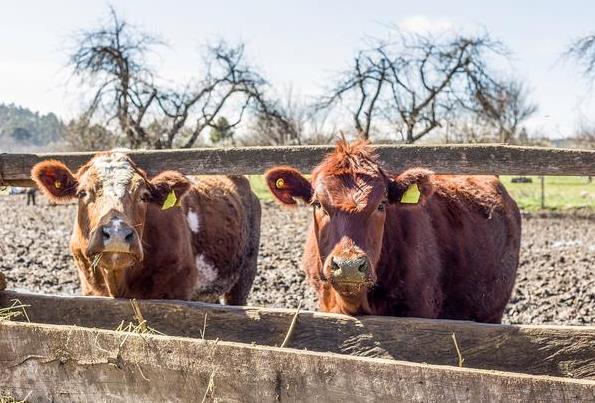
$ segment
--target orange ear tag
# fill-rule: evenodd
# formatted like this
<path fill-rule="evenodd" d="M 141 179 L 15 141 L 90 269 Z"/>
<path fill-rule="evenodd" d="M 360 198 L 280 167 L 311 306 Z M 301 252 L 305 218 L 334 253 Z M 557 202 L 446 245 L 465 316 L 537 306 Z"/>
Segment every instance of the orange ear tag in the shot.
<path fill-rule="evenodd" d="M 276 180 L 275 185 L 277 189 L 281 189 L 284 188 L 285 184 L 285 182 L 283 178 L 280 178 Z"/>
<path fill-rule="evenodd" d="M 62 185 L 60 181 L 56 180 L 54 183 L 54 187 L 57 189 L 59 189 L 63 186 Z"/>

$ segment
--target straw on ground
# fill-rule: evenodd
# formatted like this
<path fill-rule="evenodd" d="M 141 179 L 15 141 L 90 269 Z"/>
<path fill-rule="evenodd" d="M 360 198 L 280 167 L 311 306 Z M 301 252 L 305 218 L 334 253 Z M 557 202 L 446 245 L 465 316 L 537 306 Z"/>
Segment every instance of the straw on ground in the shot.
<path fill-rule="evenodd" d="M 140 306 L 135 299 L 130 300 L 133 311 L 133 316 L 137 323 L 129 322 L 126 325 L 124 319 L 116 329 L 116 331 L 120 331 L 124 332 L 144 334 L 157 334 L 162 335 L 164 334 L 149 326 L 147 322 L 144 318 L 140 309 Z"/>
<path fill-rule="evenodd" d="M 26 309 L 30 305 L 23 305 L 19 300 L 15 299 L 11 301 L 11 305 L 7 307 L 0 308 L 0 321 L 5 320 L 12 320 L 16 319 L 20 317 L 24 317 L 29 323 L 30 320 L 27 314 Z"/>

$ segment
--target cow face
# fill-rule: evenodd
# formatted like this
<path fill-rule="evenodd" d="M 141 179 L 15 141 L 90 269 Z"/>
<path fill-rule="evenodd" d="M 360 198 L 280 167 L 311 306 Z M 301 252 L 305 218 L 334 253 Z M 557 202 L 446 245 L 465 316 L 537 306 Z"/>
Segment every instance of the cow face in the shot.
<path fill-rule="evenodd" d="M 428 181 L 431 172 L 420 169 L 412 169 L 395 178 L 388 177 L 380 168 L 376 157 L 367 143 L 361 142 L 350 144 L 339 142 L 336 151 L 328 156 L 313 172 L 311 182 L 291 167 L 278 167 L 267 172 L 265 176 L 269 189 L 280 202 L 289 205 L 296 204 L 296 198 L 311 204 L 313 211 L 313 228 L 320 257 L 320 279 L 329 282 L 341 296 L 352 297 L 363 293 L 377 281 L 377 266 L 381 255 L 385 223 L 391 208 L 414 208 L 412 204 L 402 204 L 401 200 L 406 191 L 413 186 L 421 192 L 420 198 L 427 197 L 431 191 Z M 416 206 L 424 200 L 418 200 Z"/>
<path fill-rule="evenodd" d="M 97 155 L 74 174 L 61 162 L 49 160 L 38 163 L 32 170 L 32 177 L 44 194 L 53 202 L 62 202 L 78 199 L 78 216 L 71 243 L 74 254 L 82 257 L 94 267 L 98 266 L 109 272 L 120 271 L 143 259 L 143 251 L 142 240 L 146 214 L 149 203 L 163 204 L 172 191 L 179 200 L 190 187 L 190 182 L 179 173 L 167 171 L 148 181 L 145 173 L 136 166 L 127 155 L 119 152 L 108 152 Z"/>

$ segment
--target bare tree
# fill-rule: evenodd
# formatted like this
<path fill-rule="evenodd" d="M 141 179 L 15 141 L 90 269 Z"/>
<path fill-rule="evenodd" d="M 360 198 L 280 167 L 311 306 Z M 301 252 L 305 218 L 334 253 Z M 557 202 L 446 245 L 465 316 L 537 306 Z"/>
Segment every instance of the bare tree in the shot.
<path fill-rule="evenodd" d="M 397 32 L 397 40 L 393 42 L 376 41 L 370 49 L 359 51 L 354 60 L 353 68 L 343 74 L 328 96 L 320 101 L 318 109 L 330 108 L 342 104 L 348 108 L 353 118 L 355 127 L 365 139 L 374 131 L 395 131 L 406 143 L 413 143 L 434 130 L 459 106 L 474 103 L 478 93 L 495 93 L 501 86 L 487 67 L 488 56 L 505 56 L 504 46 L 485 35 L 474 37 L 456 36 L 445 40 L 423 35 Z"/>
<path fill-rule="evenodd" d="M 103 125 L 92 123 L 87 115 L 84 114 L 79 117 L 70 121 L 66 127 L 63 137 L 67 147 L 73 151 L 93 151 L 108 150 L 117 146 L 118 142 L 117 136 Z"/>
<path fill-rule="evenodd" d="M 212 127 L 217 117 L 228 108 L 237 111 L 231 126 L 239 125 L 248 105 L 263 103 L 262 88 L 267 82 L 245 62 L 243 46 L 229 46 L 223 43 L 208 48 L 205 57 L 205 70 L 202 78 L 186 85 L 182 90 L 164 89 L 157 85 L 154 71 L 149 66 L 147 58 L 161 42 L 153 36 L 130 25 L 124 20 L 120 19 L 114 10 L 110 9 L 109 19 L 98 28 L 80 33 L 77 37 L 75 49 L 70 58 L 70 65 L 74 74 L 84 83 L 93 87 L 95 92 L 89 107 L 89 113 L 95 115 L 95 111 L 102 111 L 108 123 L 116 120 L 130 147 L 170 148 L 176 146 L 191 148 L 205 129 Z"/>
<path fill-rule="evenodd" d="M 591 122 L 584 122 L 580 124 L 580 125 L 573 140 L 574 146 L 578 148 L 591 149 L 595 149 L 595 124 Z"/>
<path fill-rule="evenodd" d="M 277 98 L 260 103 L 254 112 L 253 120 L 248 128 L 248 136 L 244 137 L 242 143 L 246 145 L 291 145 L 314 144 L 328 144 L 336 138 L 336 130 L 328 125 L 326 121 L 328 113 L 318 113 L 298 94 L 296 95 L 290 86 Z"/>
<path fill-rule="evenodd" d="M 570 45 L 565 54 L 566 56 L 577 60 L 582 66 L 584 76 L 591 80 L 595 80 L 595 33 L 593 33 L 580 38 Z"/>
<path fill-rule="evenodd" d="M 244 143 L 263 145 L 297 145 L 302 144 L 306 124 L 309 119 L 309 112 L 307 107 L 294 94 L 292 88 L 288 88 L 282 97 L 260 104 L 254 111 L 254 118 L 249 130 L 249 134 L 248 138 L 244 139 Z"/>
<path fill-rule="evenodd" d="M 521 124 L 534 114 L 538 108 L 536 104 L 530 102 L 528 98 L 528 91 L 522 82 L 512 79 L 505 82 L 494 92 L 481 92 L 477 93 L 475 99 L 477 104 L 471 105 L 470 110 L 475 113 L 478 118 L 478 123 L 482 123 L 495 128 L 497 136 L 500 142 L 507 143 L 513 142 L 517 137 L 521 128 Z"/>

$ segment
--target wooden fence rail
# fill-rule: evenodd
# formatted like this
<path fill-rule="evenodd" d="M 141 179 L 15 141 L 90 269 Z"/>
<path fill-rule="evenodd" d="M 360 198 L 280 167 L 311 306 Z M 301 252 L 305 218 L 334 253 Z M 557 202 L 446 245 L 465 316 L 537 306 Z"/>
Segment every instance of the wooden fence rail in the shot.
<path fill-rule="evenodd" d="M 463 321 L 458 321 L 369 316 L 354 317 L 328 313 L 301 311 L 286 345 L 295 349 L 453 366 L 458 364 L 458 354 L 451 335 L 455 334 L 465 367 L 532 374 L 595 380 L 595 326 L 562 326 L 526 325 L 518 326 L 485 324 Z M 273 347 L 282 345 L 296 310 L 269 308 L 226 306 L 184 301 L 140 300 L 139 304 L 143 317 L 151 327 L 167 335 L 209 339 Z M 10 305 L 11 301 L 17 300 L 24 304 L 29 318 L 32 322 L 59 325 L 72 325 L 110 330 L 116 329 L 121 322 L 134 320 L 129 300 L 97 297 L 67 297 L 5 291 L 0 293 L 0 307 Z"/>
<path fill-rule="evenodd" d="M 399 172 L 407 168 L 417 166 L 429 168 L 437 173 L 450 174 L 570 175 L 595 175 L 595 150 L 580 150 L 498 145 L 435 145 L 429 146 L 407 145 L 377 145 L 376 148 L 388 172 Z M 256 147 L 173 150 L 130 151 L 129 155 L 144 169 L 151 175 L 167 169 L 178 170 L 187 175 L 210 174 L 261 174 L 267 169 L 277 165 L 291 165 L 306 173 L 319 163 L 325 154 L 332 150 L 332 146 L 287 146 L 285 147 Z M 92 152 L 78 153 L 14 154 L 0 154 L 0 184 L 30 185 L 30 170 L 38 162 L 45 159 L 58 159 L 74 170 L 91 158 Z"/>
<path fill-rule="evenodd" d="M 107 401 L 161 402 L 196 401 L 255 402 L 368 402 L 372 401 L 411 402 L 457 401 L 468 402 L 595 402 L 595 381 L 410 363 L 401 361 L 348 356 L 283 348 L 266 347 L 232 342 L 124 333 L 97 329 L 5 321 L 0 324 L 0 390 L 17 398 L 32 401 L 90 402 Z"/>

